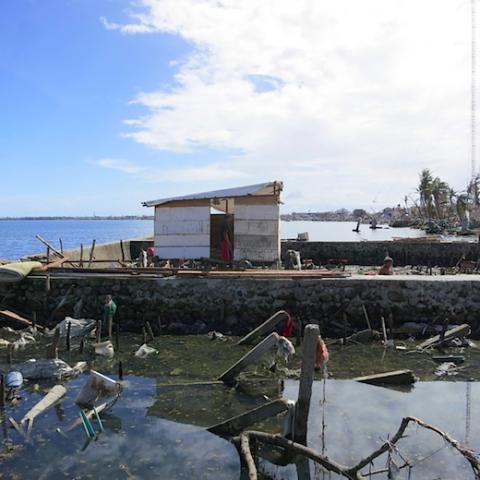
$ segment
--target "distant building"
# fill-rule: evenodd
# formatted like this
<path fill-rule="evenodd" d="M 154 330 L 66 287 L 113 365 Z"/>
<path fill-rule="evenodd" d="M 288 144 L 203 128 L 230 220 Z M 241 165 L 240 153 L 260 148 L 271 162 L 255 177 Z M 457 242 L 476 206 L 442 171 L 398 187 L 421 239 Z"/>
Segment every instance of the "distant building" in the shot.
<path fill-rule="evenodd" d="M 155 208 L 154 223 L 154 238 L 155 254 L 161 259 L 194 259 L 207 258 L 228 260 L 230 254 L 230 259 L 239 260 L 246 259 L 257 262 L 273 263 L 280 259 L 280 228 L 279 213 L 280 195 L 283 189 L 283 183 L 278 181 L 260 184 L 143 202 L 144 206 Z"/>

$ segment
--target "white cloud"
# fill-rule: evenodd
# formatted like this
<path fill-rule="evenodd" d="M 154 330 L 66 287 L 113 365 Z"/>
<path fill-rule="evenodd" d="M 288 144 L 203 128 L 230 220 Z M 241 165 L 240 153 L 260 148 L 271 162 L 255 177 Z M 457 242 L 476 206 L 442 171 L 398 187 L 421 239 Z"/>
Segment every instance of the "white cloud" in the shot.
<path fill-rule="evenodd" d="M 214 163 L 202 166 L 189 165 L 176 168 L 153 168 L 141 166 L 126 160 L 120 159 L 100 159 L 93 163 L 101 167 L 117 170 L 123 173 L 130 174 L 143 179 L 144 181 L 156 183 L 166 181 L 176 183 L 190 183 L 212 181 L 218 181 L 222 182 L 234 179 L 240 179 L 245 176 L 243 172 L 228 168 L 219 163 Z"/>
<path fill-rule="evenodd" d="M 120 172 L 128 173 L 132 174 L 141 173 L 142 168 L 128 161 L 120 159 L 115 159 L 105 158 L 99 160 L 96 162 L 99 166 L 112 169 L 122 171 Z"/>
<path fill-rule="evenodd" d="M 232 175 L 215 175 L 219 164 L 199 168 L 197 181 L 222 181 L 243 176 L 247 180 L 281 179 L 285 181 L 288 209 L 366 206 L 376 197 L 378 204 L 396 203 L 414 189 L 420 169 L 429 167 L 459 188 L 465 183 L 469 170 L 469 24 L 469 2 L 465 0 L 442 2 L 435 0 L 338 0 L 334 2 L 301 0 L 141 0 L 131 25 L 117 25 L 104 20 L 105 26 L 129 33 L 158 31 L 179 35 L 195 46 L 193 53 L 181 63 L 175 78 L 176 88 L 143 93 L 134 100 L 148 109 L 145 116 L 127 121 L 130 128 L 126 135 L 138 142 L 166 151 L 194 153 L 201 147 L 225 152 L 226 161 L 219 169 Z M 183 171 L 187 177 L 195 177 L 196 167 L 188 166 Z M 258 81 L 268 82 L 268 88 L 259 88 Z"/>

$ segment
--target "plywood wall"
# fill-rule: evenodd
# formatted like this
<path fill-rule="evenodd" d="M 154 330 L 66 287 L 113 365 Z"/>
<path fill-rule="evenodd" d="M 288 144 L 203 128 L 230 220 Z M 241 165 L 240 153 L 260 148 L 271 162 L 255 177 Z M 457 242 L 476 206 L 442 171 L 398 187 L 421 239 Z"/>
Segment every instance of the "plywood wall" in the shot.
<path fill-rule="evenodd" d="M 234 256 L 235 260 L 247 259 L 252 261 L 263 262 L 274 262 L 280 259 L 279 205 L 273 196 L 267 204 L 264 198 L 261 204 L 257 203 L 253 203 L 256 199 L 252 197 L 244 199 L 236 199 L 234 217 Z"/>
<path fill-rule="evenodd" d="M 162 259 L 192 259 L 206 257 L 210 257 L 210 205 L 205 206 L 167 207 L 159 206 L 155 208 L 155 224 L 154 228 L 155 242 L 155 254 Z"/>

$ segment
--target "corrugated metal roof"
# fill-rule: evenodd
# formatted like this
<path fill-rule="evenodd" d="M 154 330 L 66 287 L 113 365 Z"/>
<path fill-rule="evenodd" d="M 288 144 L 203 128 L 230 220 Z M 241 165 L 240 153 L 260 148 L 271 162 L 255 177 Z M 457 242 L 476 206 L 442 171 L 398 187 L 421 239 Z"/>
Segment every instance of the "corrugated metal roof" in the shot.
<path fill-rule="evenodd" d="M 272 181 L 274 182 L 263 183 L 252 185 L 199 193 L 182 196 L 166 198 L 142 202 L 142 205 L 149 207 L 156 206 L 174 201 L 200 200 L 205 199 L 232 198 L 248 196 L 271 195 L 280 193 L 283 188 L 283 182 L 277 181 Z"/>

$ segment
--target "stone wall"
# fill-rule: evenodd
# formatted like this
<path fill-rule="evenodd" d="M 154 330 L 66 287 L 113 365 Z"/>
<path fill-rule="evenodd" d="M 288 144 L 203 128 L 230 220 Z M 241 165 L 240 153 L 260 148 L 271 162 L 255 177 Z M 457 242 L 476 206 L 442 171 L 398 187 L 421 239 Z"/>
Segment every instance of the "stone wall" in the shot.
<path fill-rule="evenodd" d="M 99 275 L 70 278 L 51 278 L 51 290 L 47 294 L 45 277 L 31 277 L 18 284 L 0 284 L 0 296 L 2 303 L 28 313 L 35 310 L 40 319 L 48 317 L 45 312 L 52 311 L 69 287 L 73 284 L 72 295 L 56 317 L 56 321 L 72 314 L 73 304 L 81 297 L 84 302 L 83 316 L 89 318 L 101 318 L 104 294 L 112 293 L 118 305 L 118 314 L 122 330 L 139 331 L 147 319 L 155 326 L 160 318 L 163 333 L 205 333 L 214 329 L 225 333 L 244 334 L 279 309 L 284 309 L 309 321 L 318 321 L 325 336 L 337 333 L 342 321 L 342 311 L 346 311 L 349 323 L 355 328 L 364 329 L 365 325 L 361 304 L 365 305 L 374 324 L 378 327 L 380 316 L 392 312 L 396 325 L 408 321 L 427 322 L 436 321 L 441 322 L 448 311 L 453 323 L 468 322 L 479 335 L 480 280 L 468 275 L 427 277 L 398 276 L 392 277 L 354 277 L 346 279 L 281 279 L 192 279 L 129 277 L 117 278 Z"/>
<path fill-rule="evenodd" d="M 344 242 L 313 242 L 283 241 L 282 246 L 282 259 L 287 249 L 299 250 L 302 258 L 311 258 L 316 264 L 323 265 L 327 264 L 330 259 L 346 259 L 351 265 L 380 265 L 387 253 L 391 256 L 396 266 L 416 265 L 446 267 L 454 266 L 464 254 L 468 260 L 478 260 L 480 256 L 480 247 L 478 242 L 441 242 L 428 244 L 386 241 Z"/>

